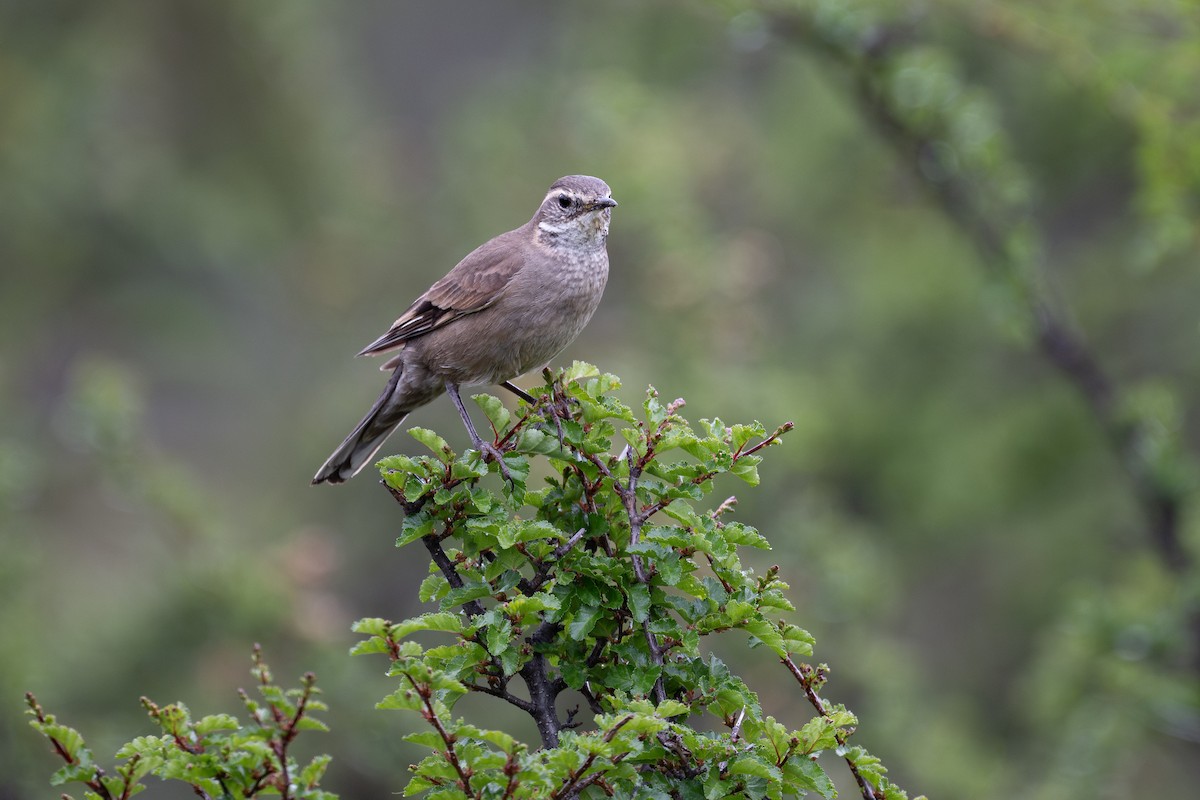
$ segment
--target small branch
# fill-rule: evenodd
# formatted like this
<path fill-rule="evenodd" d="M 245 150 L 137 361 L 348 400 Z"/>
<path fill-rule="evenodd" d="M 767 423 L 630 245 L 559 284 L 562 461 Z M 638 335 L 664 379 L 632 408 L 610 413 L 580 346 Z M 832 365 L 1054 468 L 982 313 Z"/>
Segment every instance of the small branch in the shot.
<path fill-rule="evenodd" d="M 641 472 L 641 466 L 653 453 L 652 446 L 647 448 L 647 455 L 640 461 L 635 464 L 632 448 L 626 448 L 625 453 L 629 471 L 628 483 L 623 487 L 617 480 L 612 483 L 622 500 L 630 525 L 630 545 L 635 547 L 640 541 L 641 526 L 648 515 L 638 509 L 637 496 L 637 482 Z M 657 703 L 662 703 L 666 698 L 662 674 L 664 663 L 663 651 L 657 637 L 650 629 L 649 617 L 641 625 L 652 660 L 659 672 L 654 685 L 654 693 Z M 636 580 L 643 585 L 649 586 L 649 581 L 641 557 L 636 553 L 630 553 L 630 558 Z"/>
<path fill-rule="evenodd" d="M 549 577 L 552 566 L 562 559 L 583 537 L 586 533 L 586 528 L 580 528 L 577 532 L 555 549 L 551 555 L 537 563 L 534 575 L 528 579 L 522 578 L 518 585 L 518 589 L 527 596 L 531 596 L 541 588 Z"/>
<path fill-rule="evenodd" d="M 405 675 L 406 679 L 421 698 L 424 706 L 423 717 L 433 726 L 445 745 L 445 753 L 446 757 L 458 776 L 459 788 L 469 796 L 471 792 L 470 781 L 470 774 L 461 762 L 455 748 L 455 738 L 446 729 L 437 714 L 432 703 L 432 692 L 429 687 L 417 684 L 410 676 Z"/>
<path fill-rule="evenodd" d="M 771 14 L 775 30 L 787 39 L 814 47 L 848 72 L 854 82 L 861 112 L 930 193 L 944 214 L 959 227 L 981 256 L 982 262 L 992 272 L 1021 286 L 1039 353 L 1081 396 L 1129 479 L 1134 494 L 1145 515 L 1148 538 L 1167 568 L 1180 575 L 1194 566 L 1180 535 L 1183 498 L 1159 482 L 1140 445 L 1148 434 L 1146 422 L 1128 422 L 1120 412 L 1120 387 L 1106 372 L 1081 335 L 1038 286 L 1023 275 L 1029 265 L 1008 244 L 1020 228 L 1019 211 L 1006 215 L 987 208 L 977 187 L 957 171 L 946 166 L 934 133 L 927 133 L 910 124 L 894 106 L 881 79 L 896 46 L 913 38 L 914 26 L 882 27 L 855 44 L 825 34 L 808 16 L 797 13 Z M 938 180 L 928 178 L 936 172 Z"/>
<path fill-rule="evenodd" d="M 584 686 L 579 690 L 587 702 L 590 710 L 595 714 L 600 714 L 604 713 L 604 709 L 590 689 L 590 683 L 585 682 Z"/>
<path fill-rule="evenodd" d="M 815 687 L 816 679 L 816 673 L 807 664 L 797 665 L 789 655 L 781 659 L 801 686 L 806 698 L 822 717 L 829 718 L 829 710 L 825 702 L 818 694 Z M 851 758 L 844 757 L 849 769 L 859 786 L 863 800 L 880 800 L 874 786 L 863 776 Z M 840 733 L 836 735 L 839 745 L 845 745 L 845 737 Z"/>
<path fill-rule="evenodd" d="M 775 444 L 781 436 L 794 428 L 794 422 L 787 422 L 780 426 L 771 434 L 753 446 L 743 451 L 736 453 L 733 458 L 734 464 L 742 458 L 753 454 L 764 448 Z M 643 509 L 643 519 L 647 519 L 670 504 L 671 499 L 665 498 Z M 700 474 L 691 479 L 691 484 L 699 485 L 711 480 L 719 474 L 715 469 Z M 719 507 L 717 511 L 723 513 L 722 509 L 727 510 L 726 505 L 729 499 Z M 730 498 L 735 504 L 737 498 Z"/>
<path fill-rule="evenodd" d="M 599 779 L 600 775 L 596 773 L 586 778 L 581 777 L 591 768 L 597 758 L 597 754 L 592 752 L 578 769 L 573 770 L 562 787 L 551 795 L 551 800 L 565 800 L 565 798 L 574 797 L 584 788 Z M 615 724 L 603 737 L 604 743 L 610 743 L 619 731 L 623 727 L 634 719 L 633 715 L 627 715 Z"/>
<path fill-rule="evenodd" d="M 534 712 L 534 707 L 528 702 L 512 694 L 503 688 L 490 686 L 485 684 L 463 683 L 468 690 L 497 697 L 522 710 L 532 715 Z"/>
<path fill-rule="evenodd" d="M 433 533 L 422 537 L 421 541 L 429 552 L 432 559 L 453 589 L 462 589 L 465 583 L 442 548 L 439 539 Z M 484 614 L 484 609 L 477 599 L 464 602 L 463 607 L 469 616 L 474 617 Z"/>

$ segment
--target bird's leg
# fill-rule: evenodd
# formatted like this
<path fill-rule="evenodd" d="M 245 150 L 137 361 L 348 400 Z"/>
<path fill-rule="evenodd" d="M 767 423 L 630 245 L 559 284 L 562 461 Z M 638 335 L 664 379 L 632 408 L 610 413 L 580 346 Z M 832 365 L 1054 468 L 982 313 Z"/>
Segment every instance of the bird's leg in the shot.
<path fill-rule="evenodd" d="M 445 383 L 447 392 L 458 411 L 471 439 L 473 446 L 486 458 L 491 458 L 495 460 L 503 476 L 511 484 L 515 483 L 504 461 L 501 451 L 493 444 L 482 439 L 477 432 L 460 396 L 457 385 L 452 383 Z"/>

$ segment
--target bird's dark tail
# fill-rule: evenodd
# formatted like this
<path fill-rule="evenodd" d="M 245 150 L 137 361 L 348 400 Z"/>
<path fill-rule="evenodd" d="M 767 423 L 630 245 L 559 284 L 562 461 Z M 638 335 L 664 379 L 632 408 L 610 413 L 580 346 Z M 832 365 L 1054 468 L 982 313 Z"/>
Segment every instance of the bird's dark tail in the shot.
<path fill-rule="evenodd" d="M 333 484 L 342 483 L 357 474 L 366 464 L 370 462 L 389 436 L 403 421 L 411 409 L 407 408 L 397 408 L 397 403 L 392 402 L 402 372 L 402 368 L 397 368 L 381 394 L 367 414 L 319 469 L 312 480 L 313 485 L 327 482 Z"/>

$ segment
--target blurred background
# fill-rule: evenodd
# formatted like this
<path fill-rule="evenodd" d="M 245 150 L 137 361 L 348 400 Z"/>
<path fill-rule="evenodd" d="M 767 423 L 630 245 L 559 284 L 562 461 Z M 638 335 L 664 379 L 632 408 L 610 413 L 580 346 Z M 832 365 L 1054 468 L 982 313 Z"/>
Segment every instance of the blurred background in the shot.
<path fill-rule="evenodd" d="M 1200 449 L 1200 276 L 1195 249 L 1200 190 L 1200 30 L 1189 2 L 980 1 L 469 3 L 0 1 L 0 763 L 0 799 L 58 796 L 44 781 L 59 765 L 20 716 L 25 689 L 82 732 L 106 763 L 117 744 L 150 730 L 137 696 L 188 703 L 195 712 L 233 711 L 257 640 L 282 683 L 314 669 L 327 696 L 333 733 L 308 735 L 307 748 L 334 756 L 326 787 L 352 798 L 398 792 L 417 753 L 399 740 L 416 718 L 372 710 L 389 688 L 382 660 L 346 657 L 354 618 L 415 614 L 424 554 L 393 549 L 400 510 L 367 472 L 343 487 L 308 487 L 313 472 L 373 401 L 384 379 L 374 362 L 350 357 L 474 246 L 527 220 L 554 178 L 577 171 L 605 178 L 619 202 L 610 233 L 611 281 L 597 317 L 567 353 L 622 376 L 625 402 L 639 404 L 646 385 L 688 400 L 686 415 L 798 427 L 762 464 L 763 485 L 717 487 L 776 547 L 745 557 L 760 570 L 776 562 L 832 676 L 827 695 L 859 713 L 862 741 L 911 792 L 944 798 L 1104 798 L 1188 796 L 1200 778 L 1200 670 L 1194 454 Z M 1107 419 L 1039 349 L 1028 308 L 1041 299 L 1083 340 L 1114 386 Z M 732 639 L 719 645 L 773 714 L 798 728 L 811 713 L 780 665 Z M 451 403 L 438 401 L 409 420 L 467 444 Z M 1147 490 L 1165 497 L 1173 552 L 1142 506 Z M 461 708 L 498 727 L 508 710 L 474 699 Z M 992 227 L 1004 240 L 989 256 L 980 231 Z M 384 452 L 420 448 L 398 434 Z M 184 796 L 156 783 L 146 797 Z"/>

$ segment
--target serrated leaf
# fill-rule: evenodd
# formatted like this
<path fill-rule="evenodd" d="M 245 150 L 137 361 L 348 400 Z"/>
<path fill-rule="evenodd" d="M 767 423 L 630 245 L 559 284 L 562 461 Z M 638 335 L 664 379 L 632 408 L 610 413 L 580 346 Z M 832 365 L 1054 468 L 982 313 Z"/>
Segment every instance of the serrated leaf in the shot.
<path fill-rule="evenodd" d="M 433 533 L 435 521 L 428 513 L 423 510 L 415 514 L 406 515 L 402 523 L 402 531 L 396 542 L 396 547 L 402 547 Z"/>
<path fill-rule="evenodd" d="M 381 618 L 362 618 L 355 622 L 351 628 L 352 632 L 372 636 L 385 636 L 392 623 L 388 620 Z"/>
<path fill-rule="evenodd" d="M 503 619 L 488 626 L 486 636 L 487 650 L 494 656 L 498 656 L 508 650 L 512 642 L 512 625 L 507 619 Z"/>
<path fill-rule="evenodd" d="M 670 718 L 686 714 L 690 712 L 690 708 L 685 704 L 679 701 L 671 699 L 668 699 L 658 704 L 655 710 L 658 715 L 664 718 Z"/>
<path fill-rule="evenodd" d="M 461 633 L 463 629 L 461 616 L 450 612 L 437 612 L 425 614 L 405 620 L 392 626 L 389 632 L 393 639 L 399 640 L 419 631 L 436 631 L 452 633 Z"/>
<path fill-rule="evenodd" d="M 299 778 L 301 785 L 308 787 L 313 787 L 317 785 L 323 776 L 331 760 L 331 756 L 322 754 L 314 757 L 306 766 L 302 768 Z"/>
<path fill-rule="evenodd" d="M 386 641 L 380 637 L 371 637 L 371 638 L 358 642 L 350 648 L 349 654 L 354 656 L 359 655 L 370 655 L 387 653 L 389 649 Z"/>
<path fill-rule="evenodd" d="M 755 607 L 749 603 L 731 598 L 726 604 L 725 609 L 731 624 L 739 624 L 755 613 Z"/>
<path fill-rule="evenodd" d="M 746 620 L 741 626 L 748 632 L 752 634 L 782 658 L 789 652 L 778 629 L 774 624 L 763 618 Z"/>
<path fill-rule="evenodd" d="M 510 735 L 502 731 L 492 730 L 482 730 L 477 733 L 477 737 L 495 746 L 506 753 L 514 753 L 518 746 L 518 742 Z"/>
<path fill-rule="evenodd" d="M 67 764 L 61 767 L 52 774 L 49 781 L 51 785 L 56 786 L 71 782 L 85 783 L 93 779 L 96 774 L 96 766 L 90 762 L 84 763 Z"/>
<path fill-rule="evenodd" d="M 667 411 L 658 398 L 658 392 L 651 386 L 648 390 L 646 399 L 644 403 L 644 408 L 647 420 L 651 427 L 656 427 L 667 417 Z"/>
<path fill-rule="evenodd" d="M 568 635 L 573 639 L 578 641 L 584 639 L 594 626 L 596 621 L 600 615 L 600 608 L 590 605 L 585 605 L 577 612 L 568 627 Z"/>
<path fill-rule="evenodd" d="M 228 714 L 215 714 L 201 718 L 195 725 L 196 732 L 203 735 L 218 731 L 237 730 L 240 726 L 236 718 Z"/>
<path fill-rule="evenodd" d="M 303 716 L 296 722 L 296 728 L 302 730 L 312 730 L 326 732 L 330 731 L 328 727 L 324 722 L 308 716 Z"/>
<path fill-rule="evenodd" d="M 435 731 L 427 730 L 407 734 L 401 737 L 403 741 L 415 744 L 439 751 L 445 749 L 445 743 L 441 736 Z"/>
<path fill-rule="evenodd" d="M 418 598 L 423 603 L 442 598 L 449 588 L 449 583 L 443 575 L 439 574 L 430 574 L 421 582 L 418 592 Z"/>
<path fill-rule="evenodd" d="M 751 438 L 765 436 L 766 431 L 764 426 L 756 420 L 753 424 L 735 424 L 730 427 L 730 444 L 734 450 L 740 450 Z"/>
<path fill-rule="evenodd" d="M 772 549 L 769 542 L 752 527 L 736 522 L 728 522 L 721 529 L 722 535 L 733 544 L 741 546 L 748 546 L 766 550 Z"/>
<path fill-rule="evenodd" d="M 815 638 L 805 630 L 793 625 L 788 624 L 783 626 L 781 633 L 784 645 L 789 652 L 799 655 L 812 656 Z"/>
<path fill-rule="evenodd" d="M 583 665 L 573 662 L 563 662 L 559 667 L 562 679 L 571 688 L 577 690 L 581 689 L 587 680 L 587 671 Z"/>
<path fill-rule="evenodd" d="M 649 587 L 640 583 L 635 583 L 627 588 L 626 593 L 629 608 L 634 621 L 640 623 L 648 620 L 651 602 Z"/>
<path fill-rule="evenodd" d="M 728 766 L 728 774 L 736 774 L 756 776 L 771 781 L 778 781 L 780 777 L 779 769 L 752 755 L 746 755 L 738 758 Z"/>
<path fill-rule="evenodd" d="M 545 455 L 556 453 L 561 449 L 556 433 L 549 433 L 534 427 L 527 426 L 522 428 L 517 440 L 514 450 L 519 453 Z"/>
<path fill-rule="evenodd" d="M 44 735 L 58 742 L 74 762 L 82 761 L 91 762 L 91 755 L 85 745 L 82 735 L 76 730 L 70 727 L 52 722 L 41 723 L 33 719 L 30 724 Z"/>
<path fill-rule="evenodd" d="M 786 762 L 783 771 L 790 784 L 803 790 L 816 792 L 828 800 L 837 796 L 837 791 L 828 776 L 816 761 L 802 757 L 793 757 Z"/>
<path fill-rule="evenodd" d="M 443 438 L 435 432 L 429 429 L 418 427 L 410 428 L 408 433 L 419 442 L 424 445 L 444 464 L 449 464 L 454 458 L 454 452 Z"/>
<path fill-rule="evenodd" d="M 471 397 L 483 411 L 495 432 L 500 433 L 506 430 L 512 419 L 511 414 L 498 398 L 487 394 L 476 394 Z"/>
<path fill-rule="evenodd" d="M 731 473 L 751 486 L 758 486 L 760 481 L 757 464 L 761 462 L 761 457 L 754 455 L 743 456 L 734 462 L 730 469 Z"/>
<path fill-rule="evenodd" d="M 385 697 L 376 704 L 376 709 L 389 710 L 420 710 L 424 708 L 422 700 L 415 690 L 410 687 L 401 687 Z"/>

